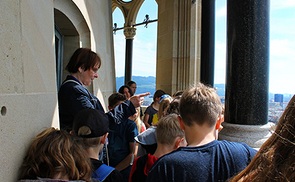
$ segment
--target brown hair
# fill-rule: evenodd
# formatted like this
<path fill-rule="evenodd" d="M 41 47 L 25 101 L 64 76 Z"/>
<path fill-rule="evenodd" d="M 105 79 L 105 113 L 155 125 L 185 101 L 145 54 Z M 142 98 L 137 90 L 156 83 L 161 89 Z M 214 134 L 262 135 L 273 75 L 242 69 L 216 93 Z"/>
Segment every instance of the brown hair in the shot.
<path fill-rule="evenodd" d="M 131 89 L 130 86 L 126 85 L 124 85 L 120 87 L 118 91 L 119 93 L 124 94 L 124 89 L 127 88 L 130 94 L 130 96 L 134 95 L 134 94 Z"/>
<path fill-rule="evenodd" d="M 27 156 L 24 161 L 22 166 L 23 170 L 21 177 L 21 179 L 37 179 L 37 177 L 46 178 L 52 178 L 57 175 L 60 174 L 68 176 L 69 180 L 81 180 L 90 181 L 91 175 L 90 161 L 87 156 L 85 150 L 75 141 L 74 136 L 72 136 L 65 131 L 58 130 L 53 127 L 46 129 L 36 136 Z"/>
<path fill-rule="evenodd" d="M 180 98 L 182 97 L 178 96 L 169 104 L 167 111 L 167 114 L 173 114 L 171 113 L 179 114 L 179 110 Z"/>
<path fill-rule="evenodd" d="M 65 69 L 71 73 L 75 73 L 78 72 L 78 68 L 81 67 L 84 71 L 89 70 L 94 67 L 97 63 L 99 64 L 98 68 L 100 68 L 101 64 L 101 59 L 98 55 L 98 54 L 92 51 L 88 48 L 78 48 L 73 54 L 70 59 Z"/>
<path fill-rule="evenodd" d="M 156 100 L 156 98 L 160 97 L 166 93 L 162 90 L 158 90 L 154 93 L 153 98 L 153 102 L 157 101 Z"/>
<path fill-rule="evenodd" d="M 283 114 L 280 119 L 275 131 L 271 136 L 261 147 L 247 168 L 230 181 L 294 181 L 295 177 L 295 171 L 294 173 L 295 163 L 295 159 L 294 155 L 295 151 L 295 94 L 290 101 Z"/>
<path fill-rule="evenodd" d="M 175 141 L 176 138 L 179 137 L 184 138 L 184 132 L 181 128 L 177 118 L 177 114 L 171 114 L 161 118 L 158 123 L 156 130 L 156 134 L 157 142 L 162 144 L 173 145 Z"/>
<path fill-rule="evenodd" d="M 163 100 L 162 98 L 160 105 L 159 106 L 158 115 L 158 119 L 161 119 L 163 116 L 163 111 L 168 107 L 172 100 L 172 98 L 164 98 Z"/>
<path fill-rule="evenodd" d="M 182 95 L 184 91 L 182 90 L 178 90 L 180 91 L 176 91 L 173 95 L 172 97 L 174 98 L 178 97 L 182 97 L 180 96 Z"/>
<path fill-rule="evenodd" d="M 113 93 L 108 99 L 109 106 L 112 108 L 114 108 L 114 107 L 119 101 L 123 101 L 127 100 L 127 98 L 124 94 L 118 93 Z"/>
<path fill-rule="evenodd" d="M 211 127 L 216 124 L 217 118 L 221 113 L 222 111 L 222 104 L 220 99 L 215 90 L 201 83 L 199 83 L 195 85 L 195 86 L 188 89 L 183 93 L 180 100 L 180 104 L 179 108 L 181 117 L 182 117 L 183 121 L 186 125 L 191 126 L 195 123 L 199 125 L 203 125 L 205 123 L 210 127 Z"/>
<path fill-rule="evenodd" d="M 127 84 L 130 88 L 132 84 L 136 84 L 136 82 L 132 81 L 128 81 Z"/>

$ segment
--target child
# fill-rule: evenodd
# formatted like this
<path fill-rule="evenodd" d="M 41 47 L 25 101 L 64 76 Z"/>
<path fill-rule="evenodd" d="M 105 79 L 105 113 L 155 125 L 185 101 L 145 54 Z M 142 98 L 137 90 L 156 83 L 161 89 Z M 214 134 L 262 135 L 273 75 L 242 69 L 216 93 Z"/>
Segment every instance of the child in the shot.
<path fill-rule="evenodd" d="M 144 114 L 144 118 L 143 121 L 147 129 L 152 125 L 153 115 L 157 113 L 159 108 L 159 105 L 160 97 L 166 93 L 162 90 L 158 90 L 154 93 L 153 100 L 153 101 L 151 105 L 147 107 L 147 108 Z"/>
<path fill-rule="evenodd" d="M 153 155 L 149 154 L 149 153 L 143 156 L 139 157 L 134 161 L 130 175 L 129 182 L 137 182 L 146 181 L 146 178 L 150 169 L 155 161 L 162 156 L 175 150 L 182 144 L 183 147 L 185 145 L 184 138 L 184 133 L 182 129 L 181 129 L 177 119 L 177 115 L 176 114 L 172 114 L 164 117 L 159 121 L 157 126 L 156 133 L 157 141 L 158 145 L 156 150 L 154 154 Z"/>
<path fill-rule="evenodd" d="M 140 107 L 137 107 L 136 109 L 136 113 L 133 115 L 129 117 L 129 119 L 134 121 L 136 123 L 139 133 L 141 133 L 145 131 L 146 129 L 146 128 L 143 122 L 140 118 L 140 109 L 141 111 Z"/>
<path fill-rule="evenodd" d="M 65 131 L 54 129 L 56 128 L 51 127 L 46 129 L 36 136 L 24 161 L 22 165 L 23 170 L 20 181 L 58 181 L 77 180 L 81 180 L 90 181 L 91 177 L 91 171 L 89 158 L 87 156 L 85 151 L 74 139 L 72 135 Z"/>
<path fill-rule="evenodd" d="M 159 106 L 158 113 L 154 114 L 153 119 L 152 125 L 157 125 L 158 121 L 164 116 L 166 115 L 167 109 L 172 100 L 172 99 L 169 95 L 165 94 L 160 97 Z"/>
<path fill-rule="evenodd" d="M 216 140 L 217 136 L 216 135 L 221 123 L 222 104 L 219 97 L 213 88 L 210 88 L 200 83 L 194 87 L 187 89 L 182 95 L 180 102 L 180 115 L 178 119 L 181 127 L 184 131 L 188 147 L 182 147 L 162 157 L 155 162 L 148 175 L 147 182 L 156 181 L 197 181 L 201 182 L 212 181 L 224 181 L 241 171 L 248 165 L 256 153 L 256 151 L 245 144 L 241 143 Z"/>
<path fill-rule="evenodd" d="M 139 144 L 138 151 L 138 156 L 142 156 L 148 153 L 153 154 L 156 150 L 157 146 L 156 133 L 156 127 L 157 126 L 153 125 L 144 132 L 138 135 L 135 139 Z M 167 108 L 167 113 L 164 115 L 174 113 L 179 115 L 179 102 L 180 98 L 179 96 L 173 100 L 169 105 Z M 161 105 L 162 101 L 160 104 Z"/>
<path fill-rule="evenodd" d="M 110 129 L 111 131 L 108 137 L 109 144 L 108 145 L 108 150 L 110 162 L 110 166 L 114 167 L 119 170 L 123 177 L 123 181 L 128 181 L 131 168 L 132 159 L 137 156 L 137 146 L 135 143 L 134 137 L 138 136 L 138 131 L 136 123 L 129 119 L 124 120 L 120 124 L 110 123 Z M 122 103 L 127 99 L 125 95 L 118 93 L 114 93 L 108 98 L 109 104 L 109 110 L 111 110 Z"/>
<path fill-rule="evenodd" d="M 74 117 L 73 126 L 71 133 L 79 138 L 79 142 L 87 152 L 89 158 L 90 158 L 92 165 L 92 172 L 93 170 L 92 177 L 98 179 L 102 182 L 112 182 L 123 181 L 122 176 L 119 171 L 112 167 L 106 165 L 98 159 L 99 153 L 103 147 L 103 145 L 106 141 L 108 135 L 109 127 L 109 123 L 108 116 L 100 110 L 88 108 L 82 110 Z"/>

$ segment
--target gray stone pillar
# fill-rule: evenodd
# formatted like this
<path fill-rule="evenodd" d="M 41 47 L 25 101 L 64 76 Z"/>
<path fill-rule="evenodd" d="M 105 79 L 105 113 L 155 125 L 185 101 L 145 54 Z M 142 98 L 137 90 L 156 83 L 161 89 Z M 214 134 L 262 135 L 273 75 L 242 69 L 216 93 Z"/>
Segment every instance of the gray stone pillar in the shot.
<path fill-rule="evenodd" d="M 224 129 L 221 131 L 219 139 L 224 139 L 244 142 L 253 147 L 258 148 L 269 137 L 268 112 L 268 88 L 269 66 L 269 0 L 253 0 L 249 1 L 241 0 L 228 0 L 227 5 L 227 69 L 226 84 L 225 107 L 225 118 Z"/>

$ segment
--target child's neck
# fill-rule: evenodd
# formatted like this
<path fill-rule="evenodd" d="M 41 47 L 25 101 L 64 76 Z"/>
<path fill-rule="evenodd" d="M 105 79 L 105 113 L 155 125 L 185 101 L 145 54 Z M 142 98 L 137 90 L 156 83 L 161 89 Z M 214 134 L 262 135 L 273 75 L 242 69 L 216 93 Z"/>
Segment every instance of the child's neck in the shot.
<path fill-rule="evenodd" d="M 93 158 L 94 159 L 99 160 L 98 155 L 99 157 L 99 152 L 101 151 L 102 147 L 100 146 L 96 146 L 98 147 L 91 147 L 86 149 L 87 153 L 89 158 Z"/>
<path fill-rule="evenodd" d="M 186 126 L 185 127 L 185 136 L 189 147 L 190 146 L 201 146 L 209 143 L 215 140 L 216 140 L 215 131 L 214 127 L 209 128 L 206 124 L 200 126 L 196 124 L 190 127 Z"/>
<path fill-rule="evenodd" d="M 154 154 L 153 154 L 156 158 L 160 158 L 160 157 L 173 151 L 174 149 L 173 145 L 171 146 L 172 145 L 167 145 L 159 144 L 159 142 L 156 150 Z"/>

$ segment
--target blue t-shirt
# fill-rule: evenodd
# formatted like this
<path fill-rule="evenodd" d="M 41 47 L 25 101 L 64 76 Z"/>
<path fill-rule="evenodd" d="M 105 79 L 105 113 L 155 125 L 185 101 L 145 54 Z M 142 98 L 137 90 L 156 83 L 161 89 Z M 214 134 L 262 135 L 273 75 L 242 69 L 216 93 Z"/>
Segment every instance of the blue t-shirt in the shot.
<path fill-rule="evenodd" d="M 114 167 L 118 164 L 129 155 L 130 151 L 129 144 L 131 142 L 135 142 L 134 138 L 139 134 L 138 131 L 137 126 L 135 122 L 129 119 L 127 119 L 127 120 L 120 123 L 121 124 L 116 124 L 112 123 L 109 127 L 111 131 L 109 132 L 108 139 L 109 143 L 108 146 L 109 158 L 110 166 Z M 128 180 L 131 167 L 128 168 L 128 169 L 121 171 L 123 178 Z"/>
<path fill-rule="evenodd" d="M 250 147 L 245 144 L 241 143 L 225 141 L 219 141 L 215 140 L 203 146 L 195 147 L 182 147 L 173 152 L 162 157 L 155 162 L 150 171 L 147 178 L 147 182 L 159 181 L 163 182 L 167 181 L 172 182 L 184 181 L 191 182 L 191 181 L 198 182 L 220 182 L 225 181 L 231 177 L 237 174 L 245 168 L 250 162 L 256 153 L 257 151 Z"/>

